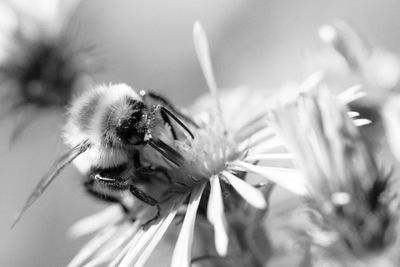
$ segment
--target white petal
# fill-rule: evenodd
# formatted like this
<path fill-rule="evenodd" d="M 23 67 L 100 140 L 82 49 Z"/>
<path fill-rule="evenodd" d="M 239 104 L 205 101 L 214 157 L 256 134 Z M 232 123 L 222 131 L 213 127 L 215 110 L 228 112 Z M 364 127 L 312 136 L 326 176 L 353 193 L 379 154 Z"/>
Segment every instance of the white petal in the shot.
<path fill-rule="evenodd" d="M 200 201 L 201 196 L 205 187 L 205 183 L 199 186 L 192 192 L 185 216 L 178 239 L 176 243 L 171 262 L 171 267 L 189 267 L 191 259 L 191 253 L 193 234 L 195 224 L 195 220 L 197 211 Z"/>
<path fill-rule="evenodd" d="M 79 252 L 72 260 L 68 265 L 67 267 L 71 267 L 80 266 L 91 256 L 106 242 L 111 238 L 116 231 L 116 227 L 114 225 L 113 227 L 109 227 L 105 229 L 98 234 L 82 248 Z"/>
<path fill-rule="evenodd" d="M 68 19 L 72 12 L 74 12 L 81 0 L 32 0 L 28 1 L 24 0 L 12 0 L 13 4 L 23 13 L 31 16 L 37 20 L 43 22 L 46 27 L 58 27 L 62 24 L 66 23 L 65 19 Z"/>
<path fill-rule="evenodd" d="M 0 27 L 0 63 L 4 62 L 9 56 L 9 49 L 15 46 L 15 41 L 13 37 L 17 29 L 18 25 L 18 21 L 17 16 L 12 8 L 8 4 L 0 2 L 0 16 L 1 20 Z"/>
<path fill-rule="evenodd" d="M 193 37 L 195 49 L 198 57 L 199 62 L 208 85 L 212 95 L 218 93 L 218 88 L 214 76 L 211 62 L 210 57 L 208 40 L 203 27 L 200 22 L 196 21 L 193 28 Z"/>
<path fill-rule="evenodd" d="M 347 104 L 365 96 L 366 94 L 363 90 L 362 92 L 362 87 L 361 85 L 357 85 L 347 89 L 341 93 L 337 96 L 342 103 Z"/>
<path fill-rule="evenodd" d="M 271 128 L 265 128 L 261 130 L 248 137 L 244 141 L 245 146 L 246 146 L 249 148 L 256 146 L 262 143 L 269 142 L 276 142 L 272 140 L 277 140 L 278 138 L 273 136 L 275 135 Z"/>
<path fill-rule="evenodd" d="M 400 161 L 400 145 L 399 141 L 400 131 L 400 96 L 393 96 L 388 99 L 387 103 L 385 103 L 383 110 L 383 120 L 385 128 L 385 131 L 389 146 L 392 152 L 395 156 L 398 161 Z"/>
<path fill-rule="evenodd" d="M 219 119 L 222 124 L 223 119 L 219 94 L 218 88 L 215 79 L 210 57 L 209 47 L 208 40 L 203 27 L 200 22 L 196 21 L 193 28 L 193 37 L 195 49 L 200 65 L 206 80 L 207 84 L 215 102 L 215 109 L 218 113 Z"/>
<path fill-rule="evenodd" d="M 247 138 L 264 129 L 268 129 L 268 126 L 266 118 L 266 112 L 267 111 L 263 110 L 257 115 L 253 114 L 252 113 L 250 118 L 249 119 L 249 114 L 244 118 L 240 120 L 235 121 L 235 123 L 237 123 L 241 122 L 240 124 L 235 131 L 235 139 L 239 142 L 240 142 Z M 235 113 L 233 112 L 235 111 L 231 111 L 230 113 Z M 243 101 L 243 98 L 241 98 L 241 101 Z M 229 112 L 225 112 L 228 114 Z M 244 116 L 243 114 L 242 117 Z"/>
<path fill-rule="evenodd" d="M 208 201 L 207 212 L 207 217 L 209 221 L 214 227 L 214 235 L 216 250 L 220 256 L 226 256 L 228 248 L 228 243 L 229 239 L 228 238 L 226 218 L 225 218 L 223 202 L 220 184 L 219 177 L 213 176 L 210 180 L 211 189 Z"/>
<path fill-rule="evenodd" d="M 266 160 L 286 159 L 293 159 L 293 155 L 288 153 L 272 153 L 268 154 L 253 154 L 249 155 L 244 159 L 247 161 Z"/>
<path fill-rule="evenodd" d="M 97 231 L 105 227 L 105 226 L 114 224 L 122 220 L 124 216 L 119 205 L 112 205 L 112 206 L 98 213 L 85 218 L 79 221 L 69 228 L 68 233 L 69 235 L 74 238 L 89 234 Z"/>
<path fill-rule="evenodd" d="M 113 259 L 115 254 L 116 256 L 120 250 L 124 247 L 124 243 L 127 243 L 133 236 L 140 226 L 139 222 L 132 223 L 134 224 L 128 223 L 120 226 L 117 233 L 113 237 L 113 238 L 109 240 L 105 246 L 104 246 L 97 252 L 95 257 L 85 264 L 86 267 L 98 266 L 107 262 Z"/>
<path fill-rule="evenodd" d="M 18 26 L 18 20 L 16 12 L 6 3 L 4 2 L 0 2 L 0 15 L 1 19 L 0 30 L 0 40 L 5 39 L 11 38 Z"/>
<path fill-rule="evenodd" d="M 108 266 L 111 267 L 117 267 L 126 255 L 131 248 L 134 247 L 137 242 L 141 239 L 144 234 L 144 233 L 143 229 L 140 229 L 133 237 L 132 239 L 120 252 Z"/>
<path fill-rule="evenodd" d="M 372 123 L 372 121 L 367 119 L 354 119 L 353 122 L 356 126 L 360 127 L 361 126 L 367 125 Z"/>
<path fill-rule="evenodd" d="M 57 20 L 56 20 L 59 14 L 59 9 L 60 1 L 54 0 L 32 0 L 28 1 L 24 0 L 12 0 L 13 4 L 23 13 L 27 14 L 33 17 L 37 20 L 42 21 L 45 23 L 53 23 L 45 26 L 53 27 L 55 23 L 58 24 Z"/>
<path fill-rule="evenodd" d="M 266 208 L 267 204 L 262 192 L 252 186 L 246 182 L 240 179 L 234 175 L 227 171 L 223 171 L 222 174 L 230 183 L 235 190 L 245 199 L 248 203 L 257 208 L 262 209 Z"/>
<path fill-rule="evenodd" d="M 121 267 L 129 267 L 133 265 L 137 259 L 138 255 L 142 252 L 156 233 L 160 227 L 163 220 L 160 220 L 157 224 L 151 225 L 148 229 L 144 230 L 142 229 L 143 233 L 137 241 L 131 246 L 126 254 L 118 266 Z"/>
<path fill-rule="evenodd" d="M 247 171 L 258 174 L 262 176 L 293 193 L 302 196 L 306 195 L 308 191 L 307 188 L 307 182 L 301 174 L 297 171 L 289 169 L 269 167 L 263 167 L 257 166 L 241 161 L 237 161 L 230 164 L 230 166 L 234 167 L 236 166 L 242 168 Z"/>
<path fill-rule="evenodd" d="M 134 266 L 135 267 L 142 267 L 146 262 L 149 257 L 165 233 L 175 216 L 178 209 L 174 209 L 176 210 L 171 211 L 168 215 L 162 222 L 160 227 L 152 238 L 150 242 L 146 247 L 145 249 L 140 255 Z"/>
<path fill-rule="evenodd" d="M 275 137 L 269 139 L 263 142 L 256 144 L 252 144 L 256 146 L 253 149 L 250 145 L 250 141 L 240 143 L 239 149 L 240 150 L 244 151 L 250 149 L 248 148 L 252 148 L 252 153 L 265 153 L 274 149 L 279 148 L 284 146 L 283 140 L 279 138 L 275 136 Z"/>
<path fill-rule="evenodd" d="M 319 85 L 322 81 L 324 77 L 324 73 L 321 71 L 317 71 L 312 74 L 306 79 L 305 79 L 299 87 L 300 89 L 300 91 L 307 91 L 312 89 Z"/>
<path fill-rule="evenodd" d="M 347 112 L 350 118 L 352 118 L 360 116 L 360 113 L 358 112 L 353 111 L 349 111 Z"/>

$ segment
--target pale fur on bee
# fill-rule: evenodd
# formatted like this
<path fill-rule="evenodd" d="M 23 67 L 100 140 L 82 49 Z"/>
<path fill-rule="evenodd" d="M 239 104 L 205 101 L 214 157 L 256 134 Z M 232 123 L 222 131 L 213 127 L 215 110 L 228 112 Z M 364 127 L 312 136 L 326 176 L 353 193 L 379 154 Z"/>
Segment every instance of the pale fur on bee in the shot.
<path fill-rule="evenodd" d="M 86 92 L 75 100 L 71 106 L 69 112 L 69 118 L 65 128 L 64 136 L 64 140 L 66 144 L 72 147 L 84 140 L 88 139 L 93 146 L 85 153 L 76 159 L 74 163 L 82 173 L 88 173 L 92 163 L 105 168 L 117 166 L 128 161 L 129 157 L 129 149 L 121 143 L 115 134 L 115 128 L 110 127 L 118 121 L 122 117 L 127 115 L 129 111 L 129 105 L 128 100 L 132 99 L 142 102 L 142 98 L 132 88 L 125 84 L 116 84 L 111 86 L 101 85 L 92 90 Z M 112 140 L 112 143 L 106 143 L 105 134 Z"/>

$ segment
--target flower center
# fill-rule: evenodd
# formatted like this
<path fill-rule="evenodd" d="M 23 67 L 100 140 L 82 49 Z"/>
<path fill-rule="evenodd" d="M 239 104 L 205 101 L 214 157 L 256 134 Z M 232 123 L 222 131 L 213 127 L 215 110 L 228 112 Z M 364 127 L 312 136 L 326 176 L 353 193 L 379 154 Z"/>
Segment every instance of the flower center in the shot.
<path fill-rule="evenodd" d="M 178 151 L 184 159 L 184 163 L 180 167 L 187 176 L 198 182 L 204 179 L 208 179 L 214 175 L 216 175 L 226 168 L 226 163 L 239 157 L 241 155 L 238 151 L 236 143 L 229 132 L 225 133 L 217 123 L 209 123 L 196 130 L 195 137 L 193 140 L 186 140 L 186 142 L 176 141 L 175 144 Z"/>

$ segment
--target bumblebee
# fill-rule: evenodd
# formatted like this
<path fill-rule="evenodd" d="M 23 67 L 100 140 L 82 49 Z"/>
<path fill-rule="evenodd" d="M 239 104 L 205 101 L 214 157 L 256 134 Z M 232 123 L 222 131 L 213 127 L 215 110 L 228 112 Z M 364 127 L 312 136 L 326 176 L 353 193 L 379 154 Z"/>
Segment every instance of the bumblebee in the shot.
<path fill-rule="evenodd" d="M 171 165 L 178 166 L 182 160 L 181 156 L 172 146 L 168 144 L 168 140 L 177 140 L 181 138 L 195 138 L 192 129 L 200 127 L 186 115 L 181 112 L 163 97 L 155 93 L 142 90 L 138 91 L 124 84 L 107 85 L 101 85 L 85 93 L 73 101 L 69 111 L 64 133 L 64 141 L 72 148 L 56 162 L 49 173 L 43 177 L 29 198 L 15 221 L 16 223 L 26 210 L 43 192 L 65 166 L 73 162 L 84 175 L 83 183 L 88 193 L 100 200 L 120 203 L 124 211 L 129 212 L 129 208 L 124 204 L 120 192 L 128 192 L 145 203 L 157 207 L 157 214 L 145 224 L 146 225 L 157 219 L 160 214 L 160 207 L 157 200 L 138 187 L 136 183 L 144 183 L 151 182 L 152 177 L 163 177 L 169 180 L 167 169 Z M 157 162 L 157 166 L 152 166 L 151 162 Z"/>

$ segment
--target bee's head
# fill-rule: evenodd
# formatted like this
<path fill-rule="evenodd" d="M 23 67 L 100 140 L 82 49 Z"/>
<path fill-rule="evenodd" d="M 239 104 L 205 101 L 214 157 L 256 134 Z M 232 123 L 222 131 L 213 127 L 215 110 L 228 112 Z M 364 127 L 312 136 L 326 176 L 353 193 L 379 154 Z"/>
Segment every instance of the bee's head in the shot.
<path fill-rule="evenodd" d="M 146 123 L 147 117 L 147 109 L 143 102 L 135 99 L 129 99 L 127 103 L 127 107 L 121 115 L 117 120 L 115 128 L 115 132 L 117 137 L 123 144 L 138 145 L 143 143 L 145 136 L 147 127 Z"/>
<path fill-rule="evenodd" d="M 146 122 L 148 117 L 148 108 L 143 102 L 141 96 L 132 88 L 124 84 L 116 84 L 114 85 L 101 85 L 85 93 L 74 101 L 69 113 L 69 121 L 66 128 L 65 136 L 67 143 L 74 144 L 83 139 L 88 139 L 93 143 L 93 147 L 99 148 L 102 152 L 104 148 L 111 149 L 115 148 L 124 150 L 130 146 L 142 144 L 145 137 L 147 126 Z"/>

